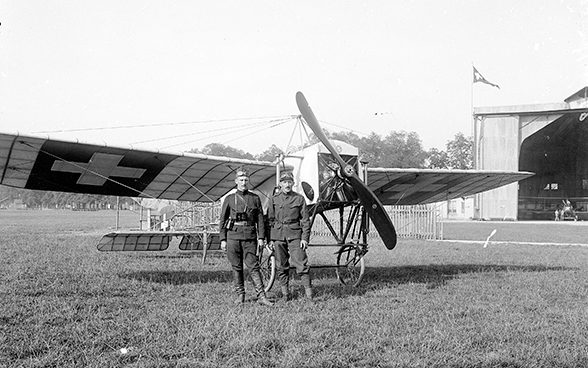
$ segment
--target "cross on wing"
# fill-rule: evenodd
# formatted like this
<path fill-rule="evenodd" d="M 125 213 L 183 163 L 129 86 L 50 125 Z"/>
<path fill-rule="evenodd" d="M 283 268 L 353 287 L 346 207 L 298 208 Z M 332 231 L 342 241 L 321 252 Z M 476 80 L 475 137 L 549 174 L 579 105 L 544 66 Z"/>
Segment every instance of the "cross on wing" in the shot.
<path fill-rule="evenodd" d="M 78 173 L 81 175 L 75 184 L 81 185 L 87 185 L 102 186 L 110 177 L 129 178 L 138 179 L 145 173 L 146 169 L 117 166 L 124 157 L 123 155 L 117 155 L 95 152 L 88 163 L 78 162 L 54 161 L 51 171 Z"/>

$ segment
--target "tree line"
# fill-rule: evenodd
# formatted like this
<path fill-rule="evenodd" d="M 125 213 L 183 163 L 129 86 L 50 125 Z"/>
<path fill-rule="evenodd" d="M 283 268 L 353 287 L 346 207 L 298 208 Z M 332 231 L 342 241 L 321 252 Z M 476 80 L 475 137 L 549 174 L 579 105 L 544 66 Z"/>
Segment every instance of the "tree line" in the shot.
<path fill-rule="evenodd" d="M 423 146 L 420 138 L 416 132 L 392 131 L 384 137 L 373 132 L 366 137 L 360 137 L 352 132 L 325 132 L 329 138 L 346 142 L 359 149 L 361 160 L 368 162 L 370 167 L 422 168 L 438 169 L 473 169 L 473 141 L 471 137 L 467 137 L 461 132 L 456 134 L 453 139 L 447 142 L 444 150 L 433 148 L 426 151 Z M 109 196 L 29 190 L 0 186 L 0 208 L 7 207 L 16 201 L 29 208 L 74 209 L 72 210 L 115 209 L 117 205 L 117 197 Z M 219 156 L 223 156 L 264 161 L 274 161 L 278 155 L 286 153 L 274 144 L 261 153 L 254 155 L 236 148 L 218 143 L 213 143 L 205 146 L 201 149 L 194 148 L 188 152 Z M 119 209 L 131 209 L 135 204 L 133 198 L 121 197 L 118 201 Z M 318 142 L 315 136 L 310 136 L 307 146 Z"/>
<path fill-rule="evenodd" d="M 118 209 L 132 209 L 138 206 L 132 198 L 128 197 L 122 197 L 85 194 L 58 192 L 35 190 L 29 190 L 4 186 L 0 186 L 0 209 L 13 206 L 17 208 L 21 207 L 31 209 L 62 209 L 81 210 L 99 210 L 116 209 L 118 204 Z"/>
<path fill-rule="evenodd" d="M 325 131 L 327 137 L 348 143 L 358 148 L 361 160 L 368 162 L 370 167 L 424 168 L 437 169 L 473 169 L 473 140 L 460 132 L 455 135 L 453 139 L 447 142 L 445 151 L 433 148 L 426 151 L 419 136 L 416 132 L 394 131 L 383 137 L 373 132 L 366 137 L 360 137 L 352 132 L 338 132 L 330 133 Z M 188 152 L 265 161 L 275 161 L 277 154 L 285 154 L 276 144 L 259 154 L 254 155 L 232 147 L 218 143 L 213 143 L 205 146 L 201 149 L 193 149 Z M 312 145 L 319 140 L 312 134 L 307 145 Z"/>

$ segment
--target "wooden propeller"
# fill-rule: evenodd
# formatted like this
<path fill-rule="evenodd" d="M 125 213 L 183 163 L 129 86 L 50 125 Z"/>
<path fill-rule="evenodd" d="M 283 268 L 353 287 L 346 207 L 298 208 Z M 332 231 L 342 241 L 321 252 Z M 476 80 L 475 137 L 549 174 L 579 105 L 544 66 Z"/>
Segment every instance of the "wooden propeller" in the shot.
<path fill-rule="evenodd" d="M 310 128 L 321 142 L 333 156 L 341 167 L 341 173 L 346 176 L 349 182 L 356 192 L 362 204 L 372 221 L 385 245 L 389 249 L 393 249 L 397 242 L 397 235 L 394 226 L 389 217 L 382 204 L 371 190 L 357 175 L 354 168 L 346 163 L 325 135 L 307 101 L 302 92 L 297 92 L 296 97 L 296 101 L 299 109 L 303 117 Z"/>

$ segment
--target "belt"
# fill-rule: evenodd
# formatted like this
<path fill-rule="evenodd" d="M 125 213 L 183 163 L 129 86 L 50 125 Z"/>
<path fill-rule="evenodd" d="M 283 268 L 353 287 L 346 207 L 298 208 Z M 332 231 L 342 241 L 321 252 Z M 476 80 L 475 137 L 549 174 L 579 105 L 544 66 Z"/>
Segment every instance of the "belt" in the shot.
<path fill-rule="evenodd" d="M 254 226 L 255 224 L 254 222 L 242 221 L 235 221 L 234 224 L 236 226 Z"/>
<path fill-rule="evenodd" d="M 283 224 L 296 224 L 300 222 L 300 220 L 296 219 L 288 219 L 290 220 L 279 221 L 275 221 Z"/>

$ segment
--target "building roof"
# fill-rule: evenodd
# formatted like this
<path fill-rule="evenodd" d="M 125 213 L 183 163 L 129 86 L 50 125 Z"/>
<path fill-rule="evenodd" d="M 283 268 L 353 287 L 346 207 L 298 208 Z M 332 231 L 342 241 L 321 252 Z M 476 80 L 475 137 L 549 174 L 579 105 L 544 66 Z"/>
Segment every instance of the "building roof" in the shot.
<path fill-rule="evenodd" d="M 564 100 L 567 103 L 571 105 L 575 105 L 576 103 L 582 106 L 588 106 L 588 86 L 586 86 L 581 89 L 570 96 Z"/>
<path fill-rule="evenodd" d="M 586 86 L 565 99 L 564 102 L 520 105 L 497 106 L 481 107 L 474 107 L 474 115 L 518 115 L 542 113 L 565 113 L 574 112 L 574 110 L 583 110 L 588 108 L 588 86 Z"/>

